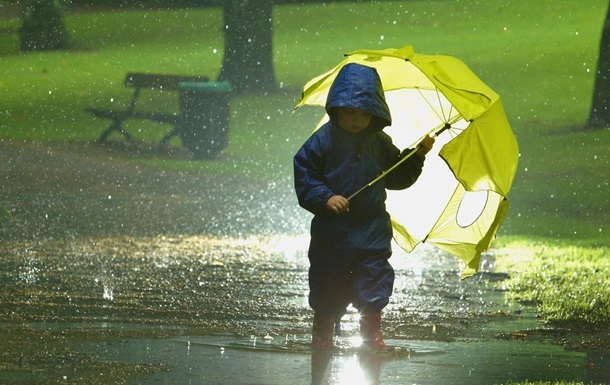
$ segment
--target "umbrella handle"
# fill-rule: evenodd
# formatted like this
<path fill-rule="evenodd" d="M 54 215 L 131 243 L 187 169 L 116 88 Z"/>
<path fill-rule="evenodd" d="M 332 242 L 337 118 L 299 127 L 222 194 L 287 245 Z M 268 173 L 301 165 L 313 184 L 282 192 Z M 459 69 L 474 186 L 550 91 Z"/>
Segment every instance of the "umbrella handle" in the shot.
<path fill-rule="evenodd" d="M 418 149 L 417 147 L 403 157 L 396 163 L 373 180 L 348 197 L 347 200 L 349 201 L 356 196 L 369 187 L 373 185 L 383 178 L 389 173 L 395 169 L 407 159 L 411 157 Z M 432 136 L 437 137 L 446 130 L 450 129 L 451 125 L 449 123 L 445 123 L 443 127 Z"/>
<path fill-rule="evenodd" d="M 415 148 L 391 167 L 385 171 L 380 174 L 380 175 L 370 182 L 364 186 L 347 198 L 348 202 L 350 200 L 366 189 L 385 177 L 385 176 L 396 168 L 401 164 L 407 159 L 411 157 L 418 149 L 419 148 Z"/>
<path fill-rule="evenodd" d="M 434 137 L 437 137 L 445 131 L 451 128 L 451 124 L 448 122 L 446 122 L 442 128 L 434 134 Z"/>

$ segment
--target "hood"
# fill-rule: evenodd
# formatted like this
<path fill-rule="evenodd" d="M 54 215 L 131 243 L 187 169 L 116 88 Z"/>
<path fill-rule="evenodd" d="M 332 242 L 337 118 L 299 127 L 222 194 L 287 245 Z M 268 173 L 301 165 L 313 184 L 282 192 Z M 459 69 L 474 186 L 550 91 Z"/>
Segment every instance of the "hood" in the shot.
<path fill-rule="evenodd" d="M 391 115 L 388 106 L 386 102 L 380 77 L 374 68 L 361 65 L 359 64 L 351 63 L 342 67 L 331 86 L 329 91 L 325 108 L 332 121 L 334 118 L 334 114 L 332 110 L 337 107 L 348 107 L 362 110 L 372 114 L 375 118 L 371 124 L 373 130 L 379 131 L 385 127 L 391 125 Z"/>

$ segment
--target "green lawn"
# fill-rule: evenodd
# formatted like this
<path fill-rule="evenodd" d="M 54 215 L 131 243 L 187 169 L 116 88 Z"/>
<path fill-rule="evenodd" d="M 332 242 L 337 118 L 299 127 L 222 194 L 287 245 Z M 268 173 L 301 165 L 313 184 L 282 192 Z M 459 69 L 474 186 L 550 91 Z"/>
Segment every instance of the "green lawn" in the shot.
<path fill-rule="evenodd" d="M 308 107 L 292 112 L 305 81 L 335 65 L 347 51 L 365 48 L 376 49 L 412 45 L 417 52 L 454 55 L 463 60 L 501 96 L 520 146 L 520 163 L 511 195 L 512 205 L 495 246 L 500 247 L 501 265 L 513 275 L 512 292 L 540 303 L 541 314 L 550 319 L 586 319 L 596 322 L 608 322 L 608 315 L 587 316 L 573 309 L 592 303 L 587 295 L 562 310 L 550 284 L 543 289 L 534 286 L 541 272 L 557 275 L 557 282 L 573 283 L 568 274 L 591 277 L 591 286 L 599 278 L 607 279 L 607 246 L 610 240 L 608 190 L 610 129 L 584 133 L 575 130 L 586 122 L 591 100 L 601 31 L 608 0 L 586 0 L 577 2 L 516 0 L 511 2 L 439 1 L 400 1 L 375 3 L 277 6 L 274 10 L 274 56 L 276 76 L 284 92 L 264 97 L 239 96 L 232 99 L 230 144 L 220 160 L 203 162 L 163 158 L 138 160 L 162 167 L 185 169 L 202 169 L 209 172 L 288 181 L 291 177 L 291 157 L 316 124 L 321 111 Z M 74 51 L 18 54 L 15 34 L 0 34 L 0 137 L 21 140 L 60 141 L 94 141 L 109 122 L 93 120 L 83 109 L 89 106 L 120 106 L 129 101 L 130 92 L 121 85 L 127 71 L 140 71 L 217 76 L 221 63 L 223 46 L 222 17 L 220 8 L 161 11 L 120 11 L 70 15 L 65 19 L 79 49 Z M 166 128 L 133 122 L 128 127 L 140 140 L 159 141 Z M 159 109 L 175 109 L 176 101 L 168 98 L 160 103 L 144 98 L 143 102 Z M 17 28 L 18 20 L 0 21 L 0 29 Z M 549 265 L 565 267 L 550 270 Z M 601 300 L 610 296 L 602 292 Z"/>

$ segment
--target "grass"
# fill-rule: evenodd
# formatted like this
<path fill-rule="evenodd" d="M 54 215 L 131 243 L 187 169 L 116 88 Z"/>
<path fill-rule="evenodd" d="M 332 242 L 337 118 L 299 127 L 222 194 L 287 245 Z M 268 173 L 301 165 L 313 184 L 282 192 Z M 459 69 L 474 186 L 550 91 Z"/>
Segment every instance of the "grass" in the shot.
<path fill-rule="evenodd" d="M 498 269 L 511 273 L 511 278 L 505 283 L 509 291 L 509 298 L 536 304 L 545 321 L 580 329 L 591 328 L 594 324 L 606 328 L 610 323 L 610 292 L 607 288 L 607 282 L 610 282 L 610 261 L 608 257 L 610 250 L 607 246 L 597 247 L 575 244 L 571 242 L 536 242 L 530 241 L 515 241 L 507 245 L 503 250 L 504 255 L 500 259 Z"/>
<path fill-rule="evenodd" d="M 608 287 L 595 282 L 608 282 L 608 228 L 610 205 L 607 196 L 610 165 L 607 154 L 610 130 L 579 132 L 589 113 L 601 31 L 607 5 L 607 0 L 586 0 L 574 4 L 561 1 L 534 2 L 526 0 L 492 2 L 439 0 L 278 6 L 274 10 L 274 56 L 276 76 L 284 92 L 264 97 L 239 96 L 232 99 L 230 145 L 219 160 L 203 162 L 165 158 L 132 160 L 164 167 L 287 182 L 291 177 L 291 158 L 317 121 L 321 111 L 306 107 L 292 114 L 304 82 L 335 65 L 346 52 L 363 48 L 381 48 L 413 45 L 417 52 L 450 54 L 461 58 L 502 97 L 508 116 L 520 145 L 520 164 L 511 195 L 512 207 L 499 235 L 500 265 L 512 274 L 510 289 L 514 298 L 536 302 L 544 318 L 556 321 L 582 320 L 607 323 Z M 74 51 L 18 54 L 16 35 L 0 34 L 0 136 L 14 140 L 63 141 L 94 141 L 109 122 L 93 120 L 83 109 L 89 106 L 119 106 L 129 102 L 130 92 L 121 85 L 127 71 L 142 71 L 217 76 L 221 64 L 223 44 L 221 9 L 217 8 L 161 11 L 111 11 L 67 16 L 66 22 L 79 49 Z M 164 127 L 130 121 L 128 128 L 140 139 L 158 142 L 165 132 Z M 168 98 L 160 102 L 145 98 L 142 102 L 155 108 L 170 110 L 177 108 L 175 100 Z M 17 28 L 18 20 L 0 21 L 0 30 Z M 586 285 L 575 294 L 576 283 Z"/>

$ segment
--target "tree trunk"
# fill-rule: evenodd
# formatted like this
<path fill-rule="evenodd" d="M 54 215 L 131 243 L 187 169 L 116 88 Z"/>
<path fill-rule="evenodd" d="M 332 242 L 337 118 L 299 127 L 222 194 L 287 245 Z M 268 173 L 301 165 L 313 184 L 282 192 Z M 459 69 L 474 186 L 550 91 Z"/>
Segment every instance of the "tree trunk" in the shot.
<path fill-rule="evenodd" d="M 588 120 L 586 127 L 588 129 L 600 129 L 610 127 L 610 7 L 609 7 L 602 33 L 594 89 L 592 105 Z"/>
<path fill-rule="evenodd" d="M 273 64 L 273 50 L 272 39 L 273 35 L 272 0 L 226 0 L 224 6 L 224 27 L 225 44 L 223 64 L 220 71 L 219 80 L 226 80 L 230 82 L 234 91 L 238 93 L 268 93 L 276 90 L 276 83 Z"/>
<path fill-rule="evenodd" d="M 69 42 L 69 34 L 65 26 L 63 18 L 63 12 L 61 0 L 27 0 L 23 2 L 22 20 L 22 24 L 19 30 L 20 40 L 20 51 L 23 52 L 47 50 L 55 50 L 68 48 Z"/>

